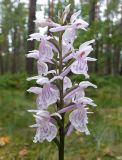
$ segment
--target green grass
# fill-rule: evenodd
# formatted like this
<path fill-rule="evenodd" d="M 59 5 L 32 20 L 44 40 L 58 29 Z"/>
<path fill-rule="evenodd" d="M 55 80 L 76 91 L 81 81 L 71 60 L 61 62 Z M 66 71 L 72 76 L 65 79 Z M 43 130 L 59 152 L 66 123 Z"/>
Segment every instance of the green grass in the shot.
<path fill-rule="evenodd" d="M 98 107 L 90 110 L 94 110 L 94 114 L 89 115 L 89 129 L 91 133 L 90 137 L 82 134 L 75 132 L 69 137 L 66 137 L 65 156 L 65 160 L 122 160 L 122 87 L 122 77 L 101 76 L 99 77 L 93 75 L 91 79 L 92 82 L 97 83 L 99 89 L 87 89 L 87 96 L 88 96 L 94 99 L 98 106 Z M 3 84 L 3 79 L 5 79 L 5 76 L 0 78 L 0 94 L 0 136 L 10 136 L 10 143 L 4 146 L 0 146 L 0 160 L 57 160 L 57 149 L 54 143 L 47 143 L 47 142 L 35 144 L 32 142 L 35 130 L 28 127 L 30 125 L 34 123 L 34 119 L 31 114 L 26 111 L 31 108 L 35 108 L 35 96 L 25 95 L 25 89 L 27 86 L 24 82 L 24 75 L 23 79 L 16 76 L 16 80 L 9 82 L 11 78 L 6 79 L 6 84 L 5 86 L 1 85 L 1 81 Z M 28 154 L 20 158 L 19 153 L 24 147 L 28 150 Z M 80 78 L 73 77 L 75 81 L 80 81 Z M 18 78 L 20 85 L 13 85 L 13 87 L 9 84 L 18 84 Z M 24 84 L 23 88 L 19 87 Z"/>

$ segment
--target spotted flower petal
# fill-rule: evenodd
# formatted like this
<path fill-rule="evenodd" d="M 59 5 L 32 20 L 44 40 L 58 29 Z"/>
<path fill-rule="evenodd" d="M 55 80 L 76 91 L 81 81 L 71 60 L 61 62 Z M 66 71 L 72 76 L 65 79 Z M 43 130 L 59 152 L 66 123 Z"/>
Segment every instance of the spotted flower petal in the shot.
<path fill-rule="evenodd" d="M 35 33 L 28 35 L 31 37 L 27 40 L 34 40 L 34 39 L 38 41 L 42 40 L 41 39 L 45 40 L 43 39 L 47 40 L 51 39 L 51 37 L 46 35 L 42 35 L 41 33 Z"/>
<path fill-rule="evenodd" d="M 37 142 L 44 142 L 42 141 L 46 140 L 50 142 L 51 141 L 56 137 L 57 133 L 57 129 L 55 125 L 51 122 L 51 116 L 48 111 L 40 111 L 36 112 L 36 116 L 35 114 L 34 116 L 36 120 L 36 124 L 31 126 L 32 127 L 37 127 L 36 135 L 35 135 L 34 140 L 35 144 Z"/>
<path fill-rule="evenodd" d="M 63 86 L 64 88 L 63 89 L 65 93 L 67 91 L 65 90 L 72 87 L 72 83 L 70 79 L 70 77 L 69 79 L 66 75 L 63 80 Z"/>
<path fill-rule="evenodd" d="M 43 109 L 47 109 L 49 105 L 54 104 L 59 98 L 59 91 L 56 87 L 49 84 L 45 84 L 43 87 L 42 91 L 42 95 L 38 95 L 37 99 L 36 103 L 37 101 L 37 104 L 38 108 Z"/>
<path fill-rule="evenodd" d="M 48 140 L 46 141 L 50 142 L 56 137 L 57 133 L 57 129 L 55 125 L 51 123 L 47 123 L 49 124 L 46 124 L 42 127 L 38 127 L 36 133 L 36 134 L 33 141 L 35 143 L 39 142 L 43 142 L 44 140 Z"/>
<path fill-rule="evenodd" d="M 48 65 L 40 60 L 37 62 L 38 74 L 40 75 L 49 73 L 48 72 Z"/>
<path fill-rule="evenodd" d="M 62 38 L 64 42 L 65 41 L 67 43 L 71 43 L 71 45 L 74 41 L 76 36 L 76 29 L 74 28 L 67 28 L 63 34 Z"/>
<path fill-rule="evenodd" d="M 89 24 L 85 21 L 83 19 L 79 19 L 75 21 L 73 25 L 73 27 L 78 29 L 82 29 L 86 31 L 86 27 L 87 28 Z"/>
<path fill-rule="evenodd" d="M 75 99 L 76 100 L 84 97 L 85 96 L 85 92 L 84 89 L 90 86 L 96 88 L 97 88 L 97 86 L 93 84 L 88 81 L 84 81 L 80 82 L 78 87 L 77 87 L 66 95 L 64 98 L 65 103 L 66 101 L 73 98 L 73 101 Z"/>
<path fill-rule="evenodd" d="M 41 94 L 42 92 L 42 88 L 38 87 L 32 87 L 30 88 L 26 91 L 37 94 Z"/>
<path fill-rule="evenodd" d="M 62 47 L 62 56 L 64 57 L 71 49 L 72 45 L 70 44 L 68 44 L 64 41 L 63 40 Z"/>
<path fill-rule="evenodd" d="M 80 45 L 79 50 L 81 50 L 86 47 L 92 43 L 96 42 L 95 41 L 94 39 L 91 40 L 86 42 Z"/>
<path fill-rule="evenodd" d="M 83 132 L 87 135 L 91 134 L 90 133 L 87 127 L 88 120 L 87 113 L 86 109 L 84 108 L 80 108 L 78 109 L 77 109 L 70 113 L 69 119 L 73 127 L 80 132 Z"/>
<path fill-rule="evenodd" d="M 83 81 L 79 83 L 79 85 L 80 87 L 85 89 L 86 88 L 90 86 L 96 88 L 98 87 L 92 83 L 88 81 Z"/>
<path fill-rule="evenodd" d="M 71 71 L 75 74 L 82 74 L 86 77 L 84 78 L 89 78 L 89 75 L 87 74 L 88 70 L 87 61 L 83 60 L 76 60 L 76 61 L 72 63 L 71 67 Z"/>
<path fill-rule="evenodd" d="M 93 103 L 93 100 L 87 97 L 76 97 L 74 101 L 76 104 L 82 104 L 83 106 L 90 105 L 96 107 L 96 105 L 97 104 Z M 79 91 L 79 93 L 80 93 L 80 92 Z M 76 93 L 76 95 L 77 95 L 77 94 Z"/>
<path fill-rule="evenodd" d="M 49 83 L 49 79 L 46 77 L 42 77 L 44 76 L 37 78 L 37 79 L 36 83 L 41 85 L 48 84 Z"/>
<path fill-rule="evenodd" d="M 53 57 L 53 52 L 52 47 L 46 42 L 48 41 L 42 40 L 39 47 L 39 54 L 40 58 L 45 58 L 52 59 Z"/>
<path fill-rule="evenodd" d="M 71 16 L 70 20 L 71 24 L 75 22 L 77 18 L 81 13 L 80 9 L 79 11 L 78 11 Z"/>
<path fill-rule="evenodd" d="M 37 50 L 33 50 L 28 52 L 30 53 L 25 56 L 28 58 L 32 58 L 39 59 L 39 51 Z"/>

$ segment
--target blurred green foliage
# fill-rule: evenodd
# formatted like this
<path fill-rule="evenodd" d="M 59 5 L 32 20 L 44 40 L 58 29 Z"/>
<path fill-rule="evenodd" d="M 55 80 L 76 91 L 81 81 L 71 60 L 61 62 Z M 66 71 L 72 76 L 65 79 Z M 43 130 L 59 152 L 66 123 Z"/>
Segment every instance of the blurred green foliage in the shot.
<path fill-rule="evenodd" d="M 11 89 L 24 90 L 22 89 L 26 90 L 26 88 L 29 88 L 31 86 L 36 85 L 35 81 L 26 81 L 27 75 L 26 73 L 21 73 L 21 74 L 19 73 L 15 74 L 11 74 L 7 73 L 9 74 L 4 74 L 4 75 L 0 77 L 0 89 Z"/>
<path fill-rule="evenodd" d="M 73 134 L 69 137 L 66 138 L 66 143 L 65 152 L 66 160 L 121 160 L 122 156 L 121 147 L 122 149 L 122 85 L 121 87 L 122 77 L 105 76 L 101 76 L 91 75 L 91 82 L 98 84 L 98 89 L 90 88 L 86 89 L 86 96 L 93 98 L 98 106 L 95 108 L 90 107 L 90 111 L 94 111 L 94 114 L 89 114 L 89 125 L 88 125 L 91 135 L 89 136 L 79 133 L 74 130 Z M 0 136 L 10 136 L 10 143 L 0 148 L 0 159 L 6 160 L 14 160 L 12 159 L 21 160 L 56 160 L 57 154 L 57 149 L 54 143 L 43 143 L 33 144 L 32 140 L 35 133 L 35 129 L 29 128 L 29 125 L 34 124 L 34 119 L 32 118 L 32 114 L 27 112 L 28 109 L 36 107 L 35 100 L 36 96 L 34 95 L 28 96 L 25 92 L 26 88 L 29 87 L 27 83 L 25 83 L 26 75 L 24 74 L 20 74 L 10 75 L 8 74 L 0 77 Z M 24 148 L 28 149 L 28 154 L 20 158 L 18 153 Z M 79 82 L 85 78 L 81 76 L 74 76 L 71 78 L 75 81 Z M 2 85 L 4 81 L 7 85 Z M 28 84 L 31 86 L 32 84 Z"/>

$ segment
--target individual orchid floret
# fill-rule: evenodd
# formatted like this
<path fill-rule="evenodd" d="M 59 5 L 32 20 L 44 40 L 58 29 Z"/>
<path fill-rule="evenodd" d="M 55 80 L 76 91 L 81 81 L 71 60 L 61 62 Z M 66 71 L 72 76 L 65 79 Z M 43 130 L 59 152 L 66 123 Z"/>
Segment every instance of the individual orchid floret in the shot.
<path fill-rule="evenodd" d="M 87 57 L 93 49 L 91 45 L 90 44 L 95 42 L 94 38 L 93 40 L 88 41 L 80 45 L 79 50 L 78 50 L 75 52 L 74 52 L 66 57 L 63 61 L 63 62 L 67 62 L 68 60 L 73 59 L 71 58 L 78 59 L 79 57 L 82 58 L 87 58 L 84 60 L 90 60 L 91 58 L 91 61 L 95 61 L 96 59 L 89 57 Z"/>
<path fill-rule="evenodd" d="M 50 42 L 49 43 L 48 39 L 41 39 L 41 41 L 39 47 L 39 55 L 40 59 L 46 59 L 44 58 L 48 59 L 52 59 L 54 55 L 54 52 L 58 53 L 58 51 L 56 47 Z"/>
<path fill-rule="evenodd" d="M 86 77 L 84 78 L 89 78 L 88 71 L 88 66 L 87 61 L 96 61 L 96 59 L 95 58 L 87 57 L 87 56 L 91 51 L 89 47 L 89 50 L 84 50 L 84 52 L 79 51 L 77 52 L 76 53 L 76 61 L 74 61 L 71 65 L 71 71 L 75 74 L 82 74 Z"/>
<path fill-rule="evenodd" d="M 39 109 L 47 109 L 49 105 L 51 105 L 55 103 L 56 103 L 59 98 L 59 91 L 57 87 L 55 87 L 57 86 L 50 83 L 57 79 L 61 79 L 61 77 L 54 77 L 53 79 L 49 80 L 48 78 L 44 77 L 43 77 L 39 76 L 41 77 L 35 77 L 28 80 L 34 79 L 38 79 L 37 80 L 36 82 L 41 85 L 43 85 L 43 88 L 39 87 L 32 87 L 26 91 L 34 93 L 38 95 L 37 99 L 36 103 L 37 101 L 37 105 Z"/>
<path fill-rule="evenodd" d="M 64 108 L 58 111 L 59 114 L 67 112 L 74 109 L 85 107 L 88 105 L 95 107 L 96 105 L 93 101 L 93 100 L 87 97 L 81 97 L 81 98 L 77 100 L 73 100 L 73 102 L 71 104 Z"/>
<path fill-rule="evenodd" d="M 70 113 L 69 118 L 70 121 L 72 126 L 78 131 L 81 132 L 83 132 L 87 135 L 91 134 L 90 133 L 87 127 L 88 121 L 87 110 L 83 107 L 81 108 L 79 108 Z"/>
<path fill-rule="evenodd" d="M 84 89 L 90 86 L 96 88 L 97 88 L 97 86 L 93 84 L 88 81 L 83 81 L 79 83 L 78 87 L 77 87 L 70 92 L 64 97 L 64 101 L 66 102 L 68 100 L 73 98 L 74 100 L 74 98 L 77 99 L 81 98 L 85 96 L 85 92 Z"/>
<path fill-rule="evenodd" d="M 60 26 L 60 25 L 54 22 L 50 19 L 38 19 L 34 20 L 34 21 L 37 27 L 42 27 L 43 28 L 48 26 L 49 27 L 56 27 Z"/>
<path fill-rule="evenodd" d="M 59 116 L 57 117 L 61 119 L 61 115 L 60 117 L 59 113 L 55 113 L 51 114 L 47 111 L 39 110 L 36 111 L 36 109 L 34 112 L 36 112 L 36 114 L 34 114 L 34 116 L 36 120 L 36 124 L 35 124 L 29 127 L 36 127 L 37 129 L 36 134 L 33 141 L 34 143 L 39 142 L 43 142 L 45 140 L 49 141 L 49 142 L 53 140 L 56 137 L 57 133 L 57 129 L 55 125 L 56 124 L 53 124 L 54 119 L 52 118 L 55 116 Z M 29 111 L 31 112 L 31 110 Z M 32 111 L 33 113 L 33 109 Z"/>
<path fill-rule="evenodd" d="M 63 76 L 67 75 L 65 74 L 67 73 L 71 72 L 70 71 L 71 68 L 71 71 L 75 74 L 82 74 L 86 77 L 84 78 L 89 78 L 89 76 L 87 72 L 88 72 L 88 66 L 87 61 L 96 61 L 96 59 L 94 58 L 88 57 L 88 56 L 93 49 L 91 45 L 89 45 L 95 41 L 93 40 L 89 40 L 91 41 L 88 41 L 82 44 L 79 48 L 79 50 L 71 54 L 64 59 L 63 62 L 67 62 L 69 60 L 73 58 L 74 59 L 76 60 L 71 64 L 70 68 L 68 68 L 67 67 L 67 71 L 65 69 L 64 73 L 62 73 Z"/>
<path fill-rule="evenodd" d="M 69 116 L 69 121 L 70 119 L 71 125 L 69 127 L 67 135 L 70 135 L 71 131 L 72 133 L 73 128 L 74 128 L 80 132 L 85 132 L 86 135 L 89 135 L 90 133 L 87 127 L 88 120 L 87 113 L 93 113 L 91 112 L 87 112 L 87 109 L 89 109 L 84 107 L 88 105 L 96 106 L 90 98 L 84 97 L 83 98 L 76 102 L 75 100 L 74 103 L 76 104 L 73 104 L 58 111 L 59 114 L 60 112 L 60 114 L 71 110 L 75 110 L 71 112 Z"/>
<path fill-rule="evenodd" d="M 50 42 L 49 41 L 51 38 L 52 40 L 52 37 L 45 35 L 40 34 L 42 33 L 35 33 L 31 34 L 29 39 L 27 40 L 34 40 L 34 39 L 40 42 L 39 51 L 39 58 L 44 59 L 45 58 L 52 59 L 53 57 L 53 52 L 58 52 L 57 48 Z"/>
<path fill-rule="evenodd" d="M 47 109 L 49 105 L 50 105 L 56 102 L 59 98 L 59 91 L 55 86 L 48 84 L 46 84 L 42 87 L 44 88 L 36 87 L 32 87 L 26 91 L 34 93 L 38 95 L 36 102 L 37 102 L 37 107 L 40 109 Z"/>
<path fill-rule="evenodd" d="M 49 44 L 48 42 L 47 44 L 47 40 L 43 40 L 45 39 L 41 40 L 41 42 L 39 48 L 39 54 L 40 58 L 45 58 L 52 59 L 54 54 L 53 53 L 53 49 Z"/>
<path fill-rule="evenodd" d="M 41 57 L 37 62 L 37 66 L 38 74 L 40 75 L 44 75 L 44 76 L 52 72 L 53 71 L 49 71 L 48 69 L 48 67 L 47 63 L 53 64 L 53 63 L 50 59 L 46 58 L 42 59 L 44 58 L 41 59 Z"/>

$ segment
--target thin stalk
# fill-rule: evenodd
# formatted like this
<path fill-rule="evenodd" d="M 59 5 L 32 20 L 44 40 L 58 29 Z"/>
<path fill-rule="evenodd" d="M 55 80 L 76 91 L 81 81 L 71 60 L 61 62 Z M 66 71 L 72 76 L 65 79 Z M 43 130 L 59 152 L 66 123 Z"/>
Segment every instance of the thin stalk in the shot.
<path fill-rule="evenodd" d="M 59 128 L 59 134 L 60 138 L 59 149 L 58 147 L 59 151 L 59 160 L 64 160 L 64 143 L 65 137 L 64 124 L 64 112 L 62 115 L 62 125 L 63 123 L 62 127 Z"/>
<path fill-rule="evenodd" d="M 64 144 L 65 136 L 64 121 L 64 113 L 60 114 L 62 115 L 62 121 L 61 119 L 62 124 L 63 125 L 59 127 L 59 136 L 60 138 L 59 147 L 58 150 L 59 148 L 59 153 L 58 157 L 59 155 L 59 160 L 64 160 Z M 60 51 L 59 56 L 60 61 L 59 70 L 59 74 L 61 74 L 63 70 L 63 66 L 62 51 L 62 33 L 59 38 Z M 61 110 L 64 106 L 63 95 L 63 80 L 61 80 L 60 83 L 60 108 Z"/>

